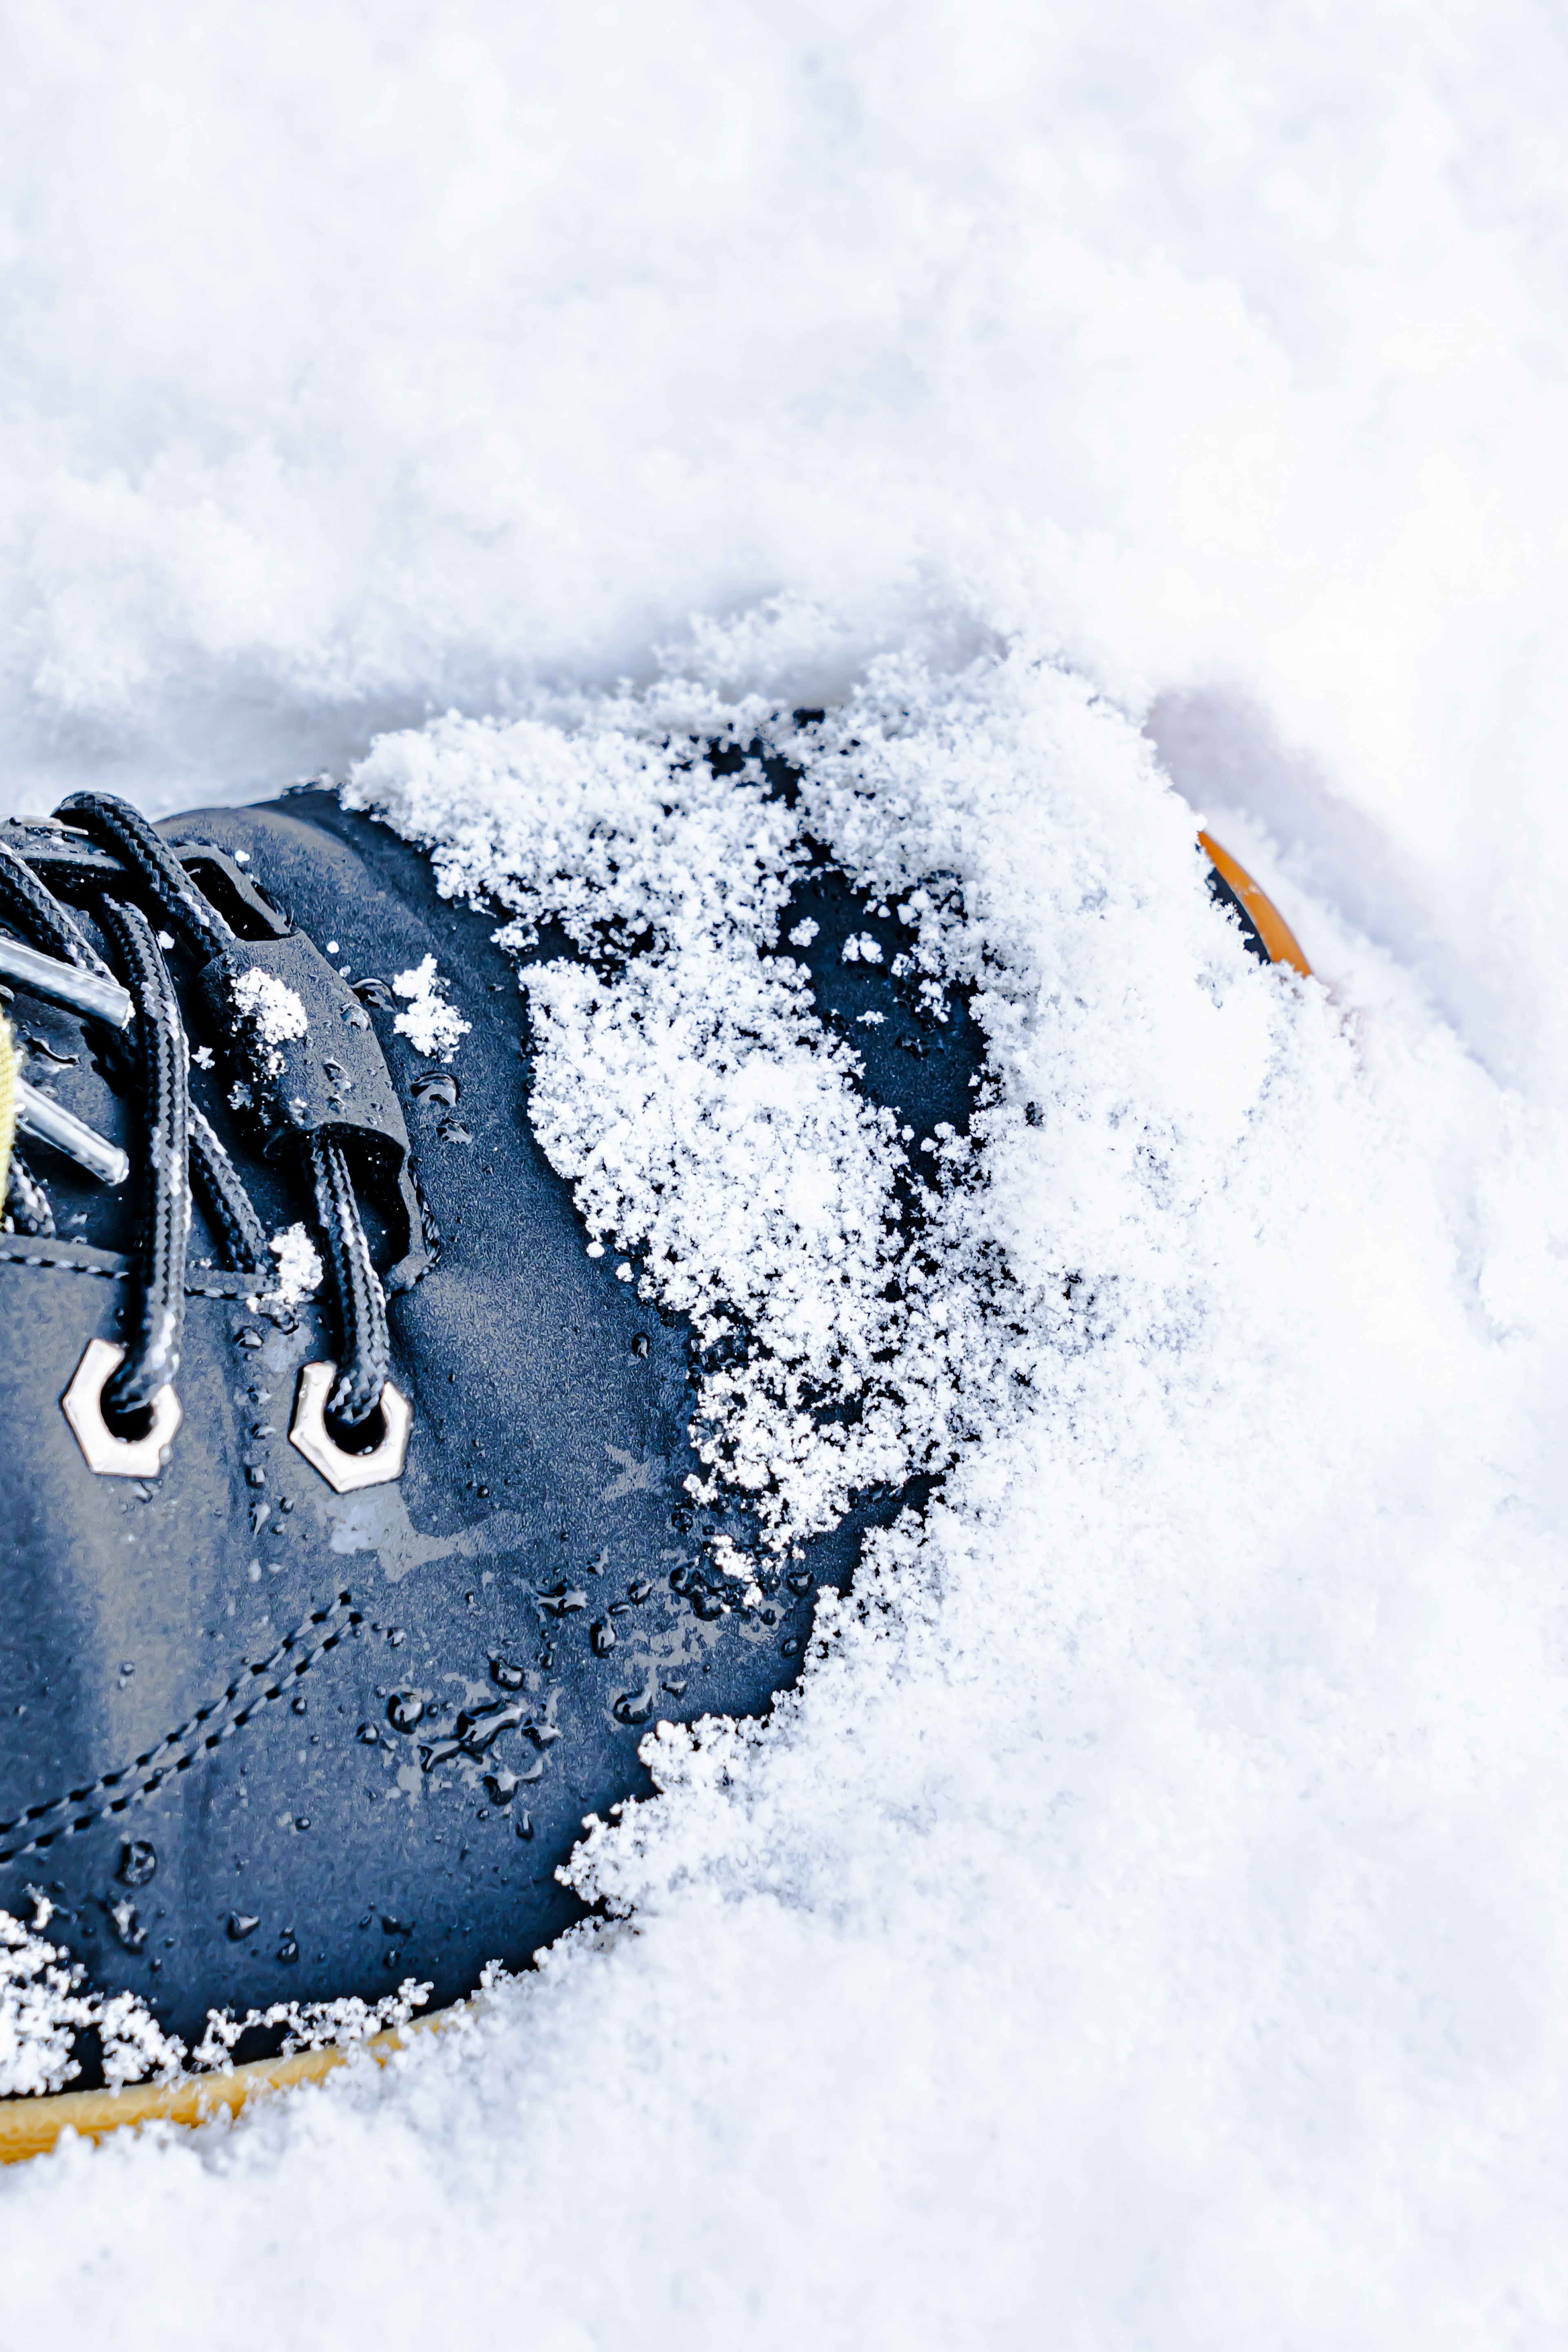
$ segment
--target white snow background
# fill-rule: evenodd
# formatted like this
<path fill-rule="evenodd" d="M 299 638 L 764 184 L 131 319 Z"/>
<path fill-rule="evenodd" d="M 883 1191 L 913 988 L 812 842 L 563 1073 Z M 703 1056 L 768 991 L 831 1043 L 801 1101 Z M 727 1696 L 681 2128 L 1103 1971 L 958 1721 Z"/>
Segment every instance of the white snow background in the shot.
<path fill-rule="evenodd" d="M 1568 2326 L 1568 1623 L 1564 1602 L 1568 1094 L 1568 234 L 1561 160 L 1568 64 L 1561 11 L 1510 0 L 1289 5 L 17 5 L 0 24 L 0 745 L 12 808 L 98 781 L 161 813 L 319 773 L 411 774 L 447 709 L 537 730 L 509 770 L 467 746 L 475 813 L 566 751 L 604 767 L 700 699 L 826 703 L 859 732 L 864 795 L 821 803 L 844 853 L 879 877 L 931 853 L 961 876 L 1001 1086 L 973 1213 L 1023 1298 L 1026 1388 L 993 1366 L 970 1441 L 922 1534 L 881 1541 L 771 1725 L 657 1743 L 663 1797 L 592 1839 L 581 1872 L 625 1922 L 568 1944 L 469 2031 L 211 2129 L 67 2146 L 0 2182 L 5 2340 L 180 2346 L 1344 2347 L 1555 2346 Z M 1321 977 L 1305 987 L 1251 964 L 1205 898 L 1191 835 L 1201 814 L 1276 893 Z M 1062 1270 L 1089 1269 L 1103 1311 L 1088 1338 L 1059 1318 Z"/>

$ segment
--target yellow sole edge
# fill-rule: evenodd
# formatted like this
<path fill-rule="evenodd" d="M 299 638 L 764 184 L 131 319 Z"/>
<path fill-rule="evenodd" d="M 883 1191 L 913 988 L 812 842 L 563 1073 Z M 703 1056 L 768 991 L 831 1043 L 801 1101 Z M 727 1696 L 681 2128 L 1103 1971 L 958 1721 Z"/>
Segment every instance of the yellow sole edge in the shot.
<path fill-rule="evenodd" d="M 1241 865 L 1205 832 L 1199 832 L 1198 842 L 1215 867 L 1241 901 L 1263 941 L 1272 962 L 1286 964 L 1305 977 L 1311 977 L 1310 967 L 1297 939 L 1269 898 Z"/>
<path fill-rule="evenodd" d="M 332 2047 L 237 2065 L 230 2073 L 184 2078 L 165 2084 L 129 2086 L 119 2091 L 80 2091 L 0 2102 L 0 2162 L 18 2162 L 49 2150 L 68 2128 L 96 2141 L 117 2130 L 157 2120 L 194 2126 L 223 2111 L 235 2115 L 254 2096 L 320 2081 L 348 2062 L 355 2050 L 363 2050 L 378 2064 L 384 2064 L 416 2033 L 441 2030 L 472 2014 L 476 2004 L 470 2001 L 379 2033 L 346 2049 Z"/>

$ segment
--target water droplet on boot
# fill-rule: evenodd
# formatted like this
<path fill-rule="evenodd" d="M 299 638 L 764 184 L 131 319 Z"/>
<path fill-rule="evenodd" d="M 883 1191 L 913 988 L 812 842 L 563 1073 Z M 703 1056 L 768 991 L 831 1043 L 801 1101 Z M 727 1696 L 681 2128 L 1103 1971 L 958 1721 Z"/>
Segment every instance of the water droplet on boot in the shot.
<path fill-rule="evenodd" d="M 254 1933 L 260 1924 L 258 1916 L 244 1914 L 235 1911 L 230 1913 L 226 1925 L 226 1932 L 230 1940 L 237 1942 L 245 1939 Z"/>
<path fill-rule="evenodd" d="M 595 1654 L 602 1656 L 609 1654 L 615 1648 L 616 1637 L 613 1627 L 606 1622 L 596 1622 L 591 1628 L 590 1638 L 592 1647 Z"/>
<path fill-rule="evenodd" d="M 655 1702 L 654 1694 L 650 1691 L 625 1693 L 615 1701 L 613 1711 L 616 1719 L 626 1726 L 637 1726 L 646 1722 L 651 1717 Z"/>
<path fill-rule="evenodd" d="M 513 1699 L 460 1711 L 456 1725 L 457 1738 L 468 1753 L 476 1758 L 480 1757 L 502 1731 L 516 1727 L 530 1729 L 524 1723 L 525 1702 Z"/>
<path fill-rule="evenodd" d="M 155 1848 L 149 1840 L 127 1840 L 122 1843 L 120 1861 L 116 1873 L 117 1878 L 127 1886 L 139 1888 L 150 1883 L 156 1872 L 157 1859 Z"/>
<path fill-rule="evenodd" d="M 416 1101 L 433 1101 L 455 1108 L 461 1089 L 456 1074 L 445 1069 L 426 1069 L 416 1074 L 410 1083 L 410 1092 Z"/>
<path fill-rule="evenodd" d="M 632 1354 L 639 1360 L 647 1359 L 650 1350 L 650 1341 L 646 1334 L 639 1333 L 635 1335 L 632 1343 Z"/>
<path fill-rule="evenodd" d="M 426 1715 L 425 1702 L 411 1691 L 401 1691 L 393 1693 L 387 1703 L 387 1718 L 395 1729 L 405 1734 L 412 1733 Z"/>
<path fill-rule="evenodd" d="M 524 1811 L 514 1814 L 513 1819 L 514 1829 L 520 1839 L 531 1840 L 533 1833 L 533 1826 L 530 1813 Z"/>
<path fill-rule="evenodd" d="M 293 1965 L 299 1961 L 300 1948 L 297 1938 L 291 1934 L 286 1934 L 280 1943 L 276 1956 L 279 1962 L 285 1965 Z"/>
<path fill-rule="evenodd" d="M 525 1681 L 525 1671 L 500 1655 L 491 1657 L 490 1664 L 491 1679 L 501 1688 L 510 1691 L 521 1690 Z"/>
<path fill-rule="evenodd" d="M 302 1693 L 295 1696 L 291 1703 L 291 1711 L 294 1715 L 303 1717 L 308 1711 L 308 1699 Z"/>

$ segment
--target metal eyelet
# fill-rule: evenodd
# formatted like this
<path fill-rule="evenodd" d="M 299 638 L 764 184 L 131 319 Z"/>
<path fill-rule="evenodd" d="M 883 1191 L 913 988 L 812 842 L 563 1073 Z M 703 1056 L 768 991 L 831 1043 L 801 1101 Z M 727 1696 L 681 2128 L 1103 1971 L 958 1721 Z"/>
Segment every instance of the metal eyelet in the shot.
<path fill-rule="evenodd" d="M 413 1416 L 411 1406 L 389 1381 L 383 1389 L 380 1406 L 384 1424 L 384 1435 L 374 1450 L 363 1455 L 349 1454 L 335 1444 L 326 1428 L 323 1410 L 338 1369 L 334 1362 L 315 1362 L 301 1367 L 289 1441 L 339 1494 L 395 1481 L 403 1475 Z"/>
<path fill-rule="evenodd" d="M 140 1438 L 121 1439 L 103 1422 L 101 1394 L 108 1380 L 126 1357 L 125 1346 L 96 1338 L 89 1341 L 61 1402 L 63 1411 L 90 1470 L 97 1475 L 150 1478 L 158 1476 L 167 1462 L 172 1443 L 183 1419 L 183 1410 L 172 1383 L 163 1385 L 152 1399 L 153 1422 L 149 1431 Z"/>

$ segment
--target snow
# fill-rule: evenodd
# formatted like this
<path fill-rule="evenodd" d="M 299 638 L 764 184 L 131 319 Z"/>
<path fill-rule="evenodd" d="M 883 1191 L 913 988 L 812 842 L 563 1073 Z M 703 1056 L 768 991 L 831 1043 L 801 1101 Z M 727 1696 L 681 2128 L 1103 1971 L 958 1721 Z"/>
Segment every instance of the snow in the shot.
<path fill-rule="evenodd" d="M 418 965 L 395 975 L 391 983 L 394 992 L 409 1000 L 408 1010 L 395 1016 L 395 1032 L 407 1036 L 415 1051 L 427 1057 L 439 1054 L 442 1060 L 449 1064 L 462 1037 L 472 1026 L 444 1000 L 435 956 L 428 953 Z"/>
<path fill-rule="evenodd" d="M 298 1222 L 269 1239 L 268 1248 L 279 1259 L 277 1289 L 270 1295 L 282 1306 L 291 1306 L 314 1294 L 324 1279 L 325 1267 L 306 1227 Z"/>
<path fill-rule="evenodd" d="M 283 1057 L 276 1049 L 286 1042 L 307 1036 L 309 1024 L 302 1003 L 297 992 L 274 975 L 258 967 L 249 968 L 235 980 L 231 992 L 235 1012 L 268 1050 L 267 1066 L 275 1073 L 283 1068 Z M 231 1106 L 242 1090 L 237 1085 L 230 1096 Z"/>
<path fill-rule="evenodd" d="M 790 1405 L 797 1367 L 874 1380 L 882 1191 L 900 1150 L 818 1053 L 775 932 L 798 827 L 831 843 L 908 922 L 912 979 L 977 978 L 996 1083 L 973 1151 L 923 1155 L 943 1229 L 934 1319 L 889 1335 L 923 1374 L 862 1441 L 949 1464 L 927 1520 L 880 1538 L 769 1724 L 652 1735 L 660 1798 L 590 1831 L 574 1868 L 607 1911 L 456 2030 L 202 2133 L 72 2146 L 0 2181 L 0 2247 L 13 2334 L 143 2345 L 311 2345 L 504 2330 L 546 2346 L 1538 2347 L 1562 2339 L 1568 2041 L 1568 1644 L 1563 1591 L 1568 824 L 1561 814 L 1568 552 L 1560 142 L 1568 54 L 1543 6 L 952 5 L 395 10 L 26 12 L 8 27 L 0 185 L 6 432 L 0 452 L 0 747 L 18 809 L 92 782 L 164 811 L 327 773 L 440 843 L 447 887 L 495 888 L 522 945 L 541 916 L 659 936 L 622 979 L 540 973 L 541 1138 L 584 1200 L 584 1240 L 706 1315 L 756 1298 L 774 1318 L 752 1376 L 704 1401 L 717 1469 L 784 1461 L 779 1538 L 839 1507 L 845 1464 Z M 1192 836 L 1201 818 L 1277 898 L 1320 979 L 1259 970 L 1206 900 Z M 726 725 L 795 741 L 807 772 L 798 814 L 670 749 Z M 690 1175 L 718 1136 L 739 1221 Z"/>
<path fill-rule="evenodd" d="M 384 739 L 352 773 L 349 799 L 434 844 L 442 889 L 517 909 L 497 936 L 526 950 L 551 920 L 587 947 L 602 924 L 618 951 L 609 972 L 558 960 L 526 973 L 536 1055 L 530 1115 L 595 1242 L 607 1231 L 647 1263 L 638 1295 L 693 1318 L 704 1348 L 748 1328 L 748 1360 L 703 1376 L 698 1401 L 699 1453 L 714 1477 L 752 1498 L 771 1552 L 837 1523 L 852 1493 L 951 1461 L 987 1342 L 964 1312 L 978 1255 L 957 1208 L 930 1194 L 933 1230 L 946 1240 L 928 1271 L 926 1235 L 901 1230 L 894 1191 L 907 1165 L 890 1110 L 872 1111 L 853 1090 L 858 1058 L 823 1029 L 801 964 L 765 953 L 812 835 L 833 835 L 834 729 L 799 738 L 758 702 L 736 709 L 690 689 L 587 706 L 573 732 L 535 719 L 506 729 L 447 719 L 427 734 Z M 806 762 L 807 782 L 794 811 L 766 795 L 759 773 L 737 781 L 690 757 L 689 739 L 668 734 L 670 714 L 700 707 L 740 743 L 763 736 Z M 929 898 L 906 964 L 939 971 L 946 918 Z M 853 1423 L 818 1418 L 816 1402 L 856 1403 Z M 940 1161 L 950 1172 L 969 1152 L 951 1132 Z M 898 671 L 885 682 L 897 705 L 917 682 Z M 877 942 L 862 934 L 853 960 L 880 962 Z M 871 701 L 851 719 L 861 758 Z"/>
<path fill-rule="evenodd" d="M 130 1990 L 107 1999 L 85 1982 L 87 1971 L 64 1946 L 47 1937 L 52 1906 L 37 1892 L 30 1923 L 0 1910 L 0 2080 L 7 2095 L 28 2096 L 66 2089 L 81 2070 L 71 2052 L 77 2027 L 92 2027 L 102 2047 L 105 2082 L 111 2091 L 146 2080 L 170 2084 L 188 2070 L 233 2074 L 232 2051 L 247 2029 L 284 2025 L 283 2053 L 336 2045 L 350 2047 L 391 2026 L 404 2027 L 428 1999 L 431 1988 L 410 1979 L 372 2005 L 353 1996 L 325 2003 L 280 2002 L 240 2015 L 209 2010 L 205 2034 L 194 2051 L 162 2029 L 139 1995 Z M 115 1932 L 133 1950 L 146 1937 L 135 1906 L 127 1896 L 110 1906 Z"/>
<path fill-rule="evenodd" d="M 10 2095 L 33 2095 L 67 2088 L 81 2068 L 71 2053 L 77 2027 L 91 2026 L 98 2033 L 103 2053 L 105 2082 L 111 2090 L 153 2074 L 159 2080 L 174 2080 L 186 2053 L 182 2041 L 165 2034 L 140 2000 L 130 1992 L 107 1999 L 84 1985 L 86 1972 L 63 1946 L 47 1937 L 52 1907 L 45 1895 L 35 1893 L 33 1918 L 26 1922 L 0 1910 L 0 2078 Z M 111 1916 L 117 1935 L 133 1947 L 146 1935 L 129 1899 L 113 1905 Z"/>
<path fill-rule="evenodd" d="M 308 1034 L 308 1023 L 300 998 L 288 985 L 260 968 L 251 968 L 236 979 L 232 992 L 236 1009 L 250 1021 L 263 1043 L 276 1045 Z"/>

